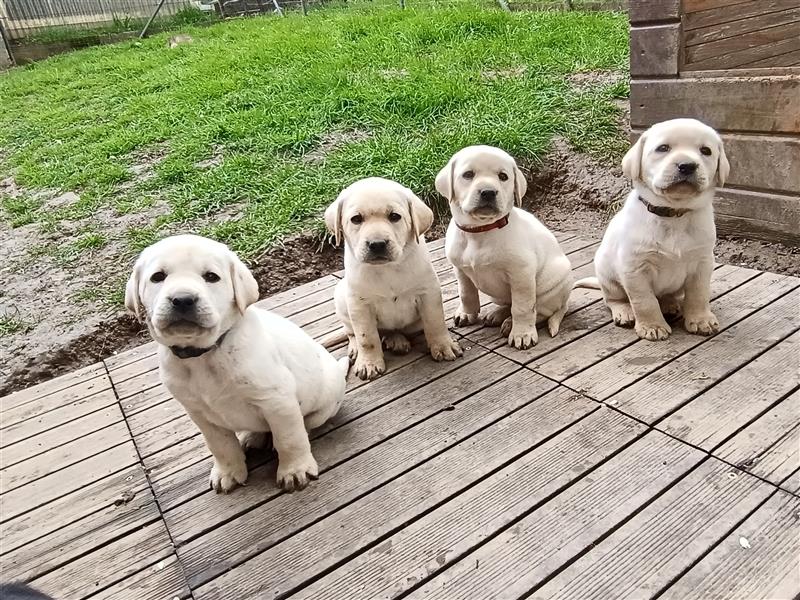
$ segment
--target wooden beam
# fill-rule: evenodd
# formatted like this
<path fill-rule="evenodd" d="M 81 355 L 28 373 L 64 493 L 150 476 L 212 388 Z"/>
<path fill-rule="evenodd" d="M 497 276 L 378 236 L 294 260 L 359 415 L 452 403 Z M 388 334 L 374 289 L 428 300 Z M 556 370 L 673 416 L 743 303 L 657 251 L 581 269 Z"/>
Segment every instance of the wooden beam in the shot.
<path fill-rule="evenodd" d="M 631 23 L 651 22 L 677 20 L 680 18 L 680 0 L 629 0 L 629 17 Z"/>
<path fill-rule="evenodd" d="M 777 241 L 794 246 L 800 246 L 800 195 L 781 195 L 773 193 L 728 189 L 723 189 L 718 192 L 715 202 L 715 210 L 718 234 L 759 239 L 771 242 Z"/>
<path fill-rule="evenodd" d="M 680 24 L 672 24 L 644 27 L 633 27 L 630 32 L 630 68 L 632 76 L 652 76 L 677 75 L 679 64 Z"/>

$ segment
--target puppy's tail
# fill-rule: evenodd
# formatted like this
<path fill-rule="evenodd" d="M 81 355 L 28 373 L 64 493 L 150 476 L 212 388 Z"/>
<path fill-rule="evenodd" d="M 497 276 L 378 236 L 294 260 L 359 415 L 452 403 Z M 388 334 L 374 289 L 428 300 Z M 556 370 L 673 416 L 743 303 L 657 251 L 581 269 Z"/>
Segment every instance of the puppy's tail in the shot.
<path fill-rule="evenodd" d="M 597 277 L 588 277 L 577 280 L 573 285 L 573 289 L 584 288 L 600 290 L 601 288 L 599 281 Z"/>
<path fill-rule="evenodd" d="M 348 337 L 343 328 L 323 336 L 318 342 L 325 348 L 329 350 L 347 342 Z"/>

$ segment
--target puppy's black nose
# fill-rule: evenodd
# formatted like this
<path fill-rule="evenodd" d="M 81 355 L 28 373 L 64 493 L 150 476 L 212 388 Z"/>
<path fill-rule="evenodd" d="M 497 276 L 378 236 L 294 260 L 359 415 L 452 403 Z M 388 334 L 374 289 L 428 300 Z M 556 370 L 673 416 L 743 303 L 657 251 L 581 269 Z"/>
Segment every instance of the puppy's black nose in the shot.
<path fill-rule="evenodd" d="M 384 254 L 387 249 L 387 241 L 383 240 L 375 240 L 373 241 L 368 241 L 367 244 L 369 251 L 374 254 Z"/>
<path fill-rule="evenodd" d="M 493 189 L 485 189 L 480 191 L 480 200 L 483 202 L 494 202 L 496 198 L 497 191 Z"/>
<path fill-rule="evenodd" d="M 679 163 L 677 166 L 680 173 L 684 175 L 690 175 L 694 173 L 698 167 L 698 163 Z"/>
<path fill-rule="evenodd" d="M 196 297 L 192 295 L 183 295 L 179 296 L 175 296 L 171 298 L 171 302 L 175 311 L 179 312 L 184 313 L 188 312 L 193 309 L 196 302 Z"/>

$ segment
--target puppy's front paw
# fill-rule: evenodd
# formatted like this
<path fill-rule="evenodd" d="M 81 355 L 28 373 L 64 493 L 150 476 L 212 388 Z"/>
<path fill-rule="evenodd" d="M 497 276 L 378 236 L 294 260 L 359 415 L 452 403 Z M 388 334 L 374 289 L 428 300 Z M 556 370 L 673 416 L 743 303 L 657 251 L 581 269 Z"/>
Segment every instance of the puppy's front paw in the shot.
<path fill-rule="evenodd" d="M 638 336 L 643 339 L 650 341 L 658 341 L 667 339 L 671 333 L 671 328 L 667 323 L 659 324 L 644 324 L 636 323 L 635 330 Z"/>
<path fill-rule="evenodd" d="M 465 311 L 463 307 L 459 307 L 459 309 L 455 313 L 453 317 L 454 321 L 454 325 L 457 327 L 464 327 L 476 324 L 479 320 L 479 313 L 469 313 Z"/>
<path fill-rule="evenodd" d="M 508 344 L 517 349 L 524 350 L 530 348 L 538 343 L 538 333 L 535 326 L 531 328 L 521 327 L 516 327 L 512 326 L 508 339 Z"/>
<path fill-rule="evenodd" d="M 685 327 L 688 332 L 703 335 L 711 335 L 717 333 L 719 330 L 719 323 L 715 315 L 710 311 L 704 314 L 694 315 L 687 315 L 685 321 Z"/>
<path fill-rule="evenodd" d="M 228 493 L 238 485 L 243 485 L 246 483 L 248 472 L 246 464 L 244 460 L 234 465 L 222 465 L 215 460 L 210 475 L 210 485 L 213 490 L 218 493 Z"/>
<path fill-rule="evenodd" d="M 430 351 L 432 357 L 434 361 L 451 361 L 463 355 L 463 352 L 458 342 L 457 342 L 451 338 L 447 338 L 441 342 L 431 344 Z"/>
<path fill-rule="evenodd" d="M 383 357 L 377 358 L 373 360 L 364 357 L 360 354 L 357 358 L 354 367 L 355 374 L 362 380 L 372 380 L 385 372 L 385 363 Z"/>
<path fill-rule="evenodd" d="M 279 462 L 277 472 L 277 485 L 287 492 L 291 492 L 304 489 L 308 485 L 309 481 L 318 479 L 319 472 L 317 462 L 309 452 L 308 454 L 297 459 L 293 460 L 284 460 L 279 458 Z"/>

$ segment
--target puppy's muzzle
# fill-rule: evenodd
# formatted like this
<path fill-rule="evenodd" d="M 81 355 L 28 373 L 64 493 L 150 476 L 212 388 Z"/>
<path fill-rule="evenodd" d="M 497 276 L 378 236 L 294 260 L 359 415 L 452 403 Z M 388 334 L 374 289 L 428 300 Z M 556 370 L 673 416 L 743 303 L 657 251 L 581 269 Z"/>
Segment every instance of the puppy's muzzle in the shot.
<path fill-rule="evenodd" d="M 390 261 L 389 250 L 389 242 L 386 240 L 368 240 L 365 244 L 366 248 L 365 257 L 366 262 L 371 262 L 378 263 Z"/>
<path fill-rule="evenodd" d="M 686 162 L 682 163 L 678 163 L 677 168 L 678 174 L 684 179 L 688 179 L 693 177 L 698 168 L 698 164 L 693 162 Z"/>
<path fill-rule="evenodd" d="M 473 209 L 471 212 L 478 215 L 492 215 L 496 214 L 498 210 L 497 199 L 497 190 L 489 188 L 478 191 L 478 196 Z"/>

